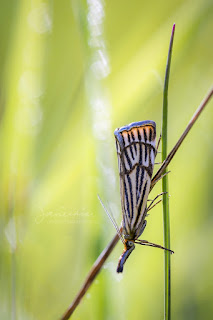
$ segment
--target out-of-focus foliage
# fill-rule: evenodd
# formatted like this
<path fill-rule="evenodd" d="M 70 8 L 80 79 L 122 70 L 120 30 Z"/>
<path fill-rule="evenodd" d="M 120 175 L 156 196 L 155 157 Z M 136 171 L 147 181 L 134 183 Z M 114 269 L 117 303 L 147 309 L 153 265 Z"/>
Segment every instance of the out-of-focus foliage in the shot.
<path fill-rule="evenodd" d="M 162 1 L 126 1 L 80 0 L 70 1 L 13 0 L 1 1 L 0 20 L 0 234 L 0 319 L 58 319 L 74 298 L 92 264 L 114 235 L 114 230 L 97 199 L 97 192 L 110 208 L 119 224 L 121 220 L 117 163 L 113 134 L 114 128 L 136 121 L 150 119 L 155 120 L 160 134 L 163 83 L 168 47 L 172 24 L 176 21 L 176 27 L 169 90 L 169 149 L 173 146 L 186 126 L 193 113 L 212 83 L 213 67 L 212 61 L 213 53 L 213 4 L 212 0 Z M 213 237 L 213 169 L 213 102 L 211 101 L 170 165 L 169 181 L 170 185 L 171 243 L 175 253 L 172 257 L 172 316 L 173 320 L 186 319 L 212 319 L 213 309 L 212 255 Z M 88 293 L 74 314 L 72 319 L 163 319 L 163 251 L 155 249 L 142 247 L 136 249 L 126 264 L 123 276 L 115 273 L 117 261 L 122 251 L 122 244 L 118 244 Z M 162 210 L 159 204 L 150 214 L 143 238 L 156 243 L 163 244 Z M 160 192 L 160 184 L 152 191 L 151 198 Z"/>

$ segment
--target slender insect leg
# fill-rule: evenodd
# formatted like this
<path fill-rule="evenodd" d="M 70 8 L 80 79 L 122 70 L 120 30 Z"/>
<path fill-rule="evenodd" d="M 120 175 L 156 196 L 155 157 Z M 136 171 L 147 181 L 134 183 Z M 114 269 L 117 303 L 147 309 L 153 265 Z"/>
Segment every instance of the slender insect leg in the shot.
<path fill-rule="evenodd" d="M 135 243 L 146 246 L 149 246 L 163 249 L 164 250 L 168 251 L 172 254 L 175 252 L 171 250 L 160 245 L 146 241 L 147 240 L 138 240 L 136 241 L 135 242 Z"/>
<path fill-rule="evenodd" d="M 159 194 L 151 201 L 151 202 L 148 207 L 147 210 L 148 212 L 150 209 L 150 208 L 156 199 L 162 195 L 167 193 L 168 192 L 163 192 Z"/>
<path fill-rule="evenodd" d="M 159 138 L 156 148 L 156 154 L 157 154 L 160 143 L 162 135 L 162 134 L 161 132 Z"/>
<path fill-rule="evenodd" d="M 148 209 L 147 208 L 147 212 L 154 208 L 155 206 L 161 202 L 162 202 L 163 199 L 161 199 L 158 201 Z M 147 217 L 149 214 L 146 214 Z"/>
<path fill-rule="evenodd" d="M 160 143 L 162 135 L 162 133 L 160 133 L 160 134 L 156 148 L 155 155 L 156 157 L 157 155 L 157 153 L 162 153 L 158 151 L 158 150 Z M 162 165 L 162 162 L 155 162 L 155 165 Z"/>

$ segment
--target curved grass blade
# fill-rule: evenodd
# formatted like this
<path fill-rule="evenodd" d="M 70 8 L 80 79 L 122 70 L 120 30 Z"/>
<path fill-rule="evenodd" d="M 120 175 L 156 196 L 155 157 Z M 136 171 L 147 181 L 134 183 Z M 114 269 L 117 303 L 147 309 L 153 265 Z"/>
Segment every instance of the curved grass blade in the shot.
<path fill-rule="evenodd" d="M 164 84 L 163 101 L 162 127 L 162 163 L 166 159 L 167 155 L 167 134 L 168 112 L 168 91 L 170 70 L 173 42 L 175 29 L 175 25 L 174 23 L 172 30 L 166 68 L 165 80 Z M 165 250 L 164 253 L 164 320 L 171 320 L 171 258 L 169 252 Z M 166 175 L 162 178 L 162 182 L 163 202 L 163 214 L 164 236 L 164 247 L 170 249 L 170 230 L 169 207 L 169 202 L 168 191 L 169 193 L 168 184 L 168 175 Z"/>

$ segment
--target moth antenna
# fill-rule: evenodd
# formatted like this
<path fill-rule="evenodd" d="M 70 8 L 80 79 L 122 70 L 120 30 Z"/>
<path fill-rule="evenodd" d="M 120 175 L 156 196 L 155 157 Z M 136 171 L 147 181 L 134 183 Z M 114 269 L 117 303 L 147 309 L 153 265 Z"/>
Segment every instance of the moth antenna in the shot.
<path fill-rule="evenodd" d="M 99 195 L 97 195 L 100 202 L 103 208 L 111 222 L 115 228 L 118 235 L 123 244 L 125 244 L 125 242 L 120 232 L 120 230 L 117 224 L 112 215 L 112 214 L 109 213 L 109 212 L 102 201 Z"/>

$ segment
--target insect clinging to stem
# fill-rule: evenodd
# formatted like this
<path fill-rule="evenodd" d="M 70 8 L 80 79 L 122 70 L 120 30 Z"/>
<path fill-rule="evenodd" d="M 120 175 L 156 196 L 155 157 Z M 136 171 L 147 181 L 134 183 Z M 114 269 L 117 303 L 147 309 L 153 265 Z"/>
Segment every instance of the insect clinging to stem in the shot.
<path fill-rule="evenodd" d="M 118 164 L 120 179 L 120 191 L 122 211 L 122 231 L 124 247 L 124 250 L 119 260 L 117 272 L 122 272 L 124 263 L 135 248 L 135 244 L 150 246 L 159 248 L 170 251 L 172 254 L 173 251 L 159 245 L 143 240 L 138 239 L 143 232 L 146 226 L 146 219 L 147 213 L 153 203 L 159 195 L 154 199 L 147 208 L 147 201 L 150 190 L 151 182 L 156 154 L 157 154 L 156 141 L 156 125 L 154 121 L 148 120 L 147 121 L 135 122 L 123 127 L 116 129 L 114 133 L 116 141 L 116 145 L 118 160 Z"/>
<path fill-rule="evenodd" d="M 155 200 L 164 193 L 159 194 L 147 207 L 148 196 L 150 191 L 151 183 L 155 160 L 157 154 L 156 139 L 156 126 L 155 121 L 147 120 L 145 121 L 135 122 L 123 127 L 116 129 L 114 133 L 115 137 L 118 160 L 118 166 L 120 178 L 120 192 L 122 212 L 122 233 L 113 218 L 108 212 L 99 196 L 99 199 L 108 216 L 115 227 L 120 239 L 124 245 L 124 250 L 119 259 L 117 270 L 118 273 L 122 272 L 124 264 L 131 253 L 135 248 L 135 244 L 155 247 L 170 251 L 171 254 L 173 251 L 162 246 L 145 240 L 138 239 L 144 231 L 147 222 L 145 219 L 149 210 L 153 208 L 159 201 L 153 205 Z"/>

